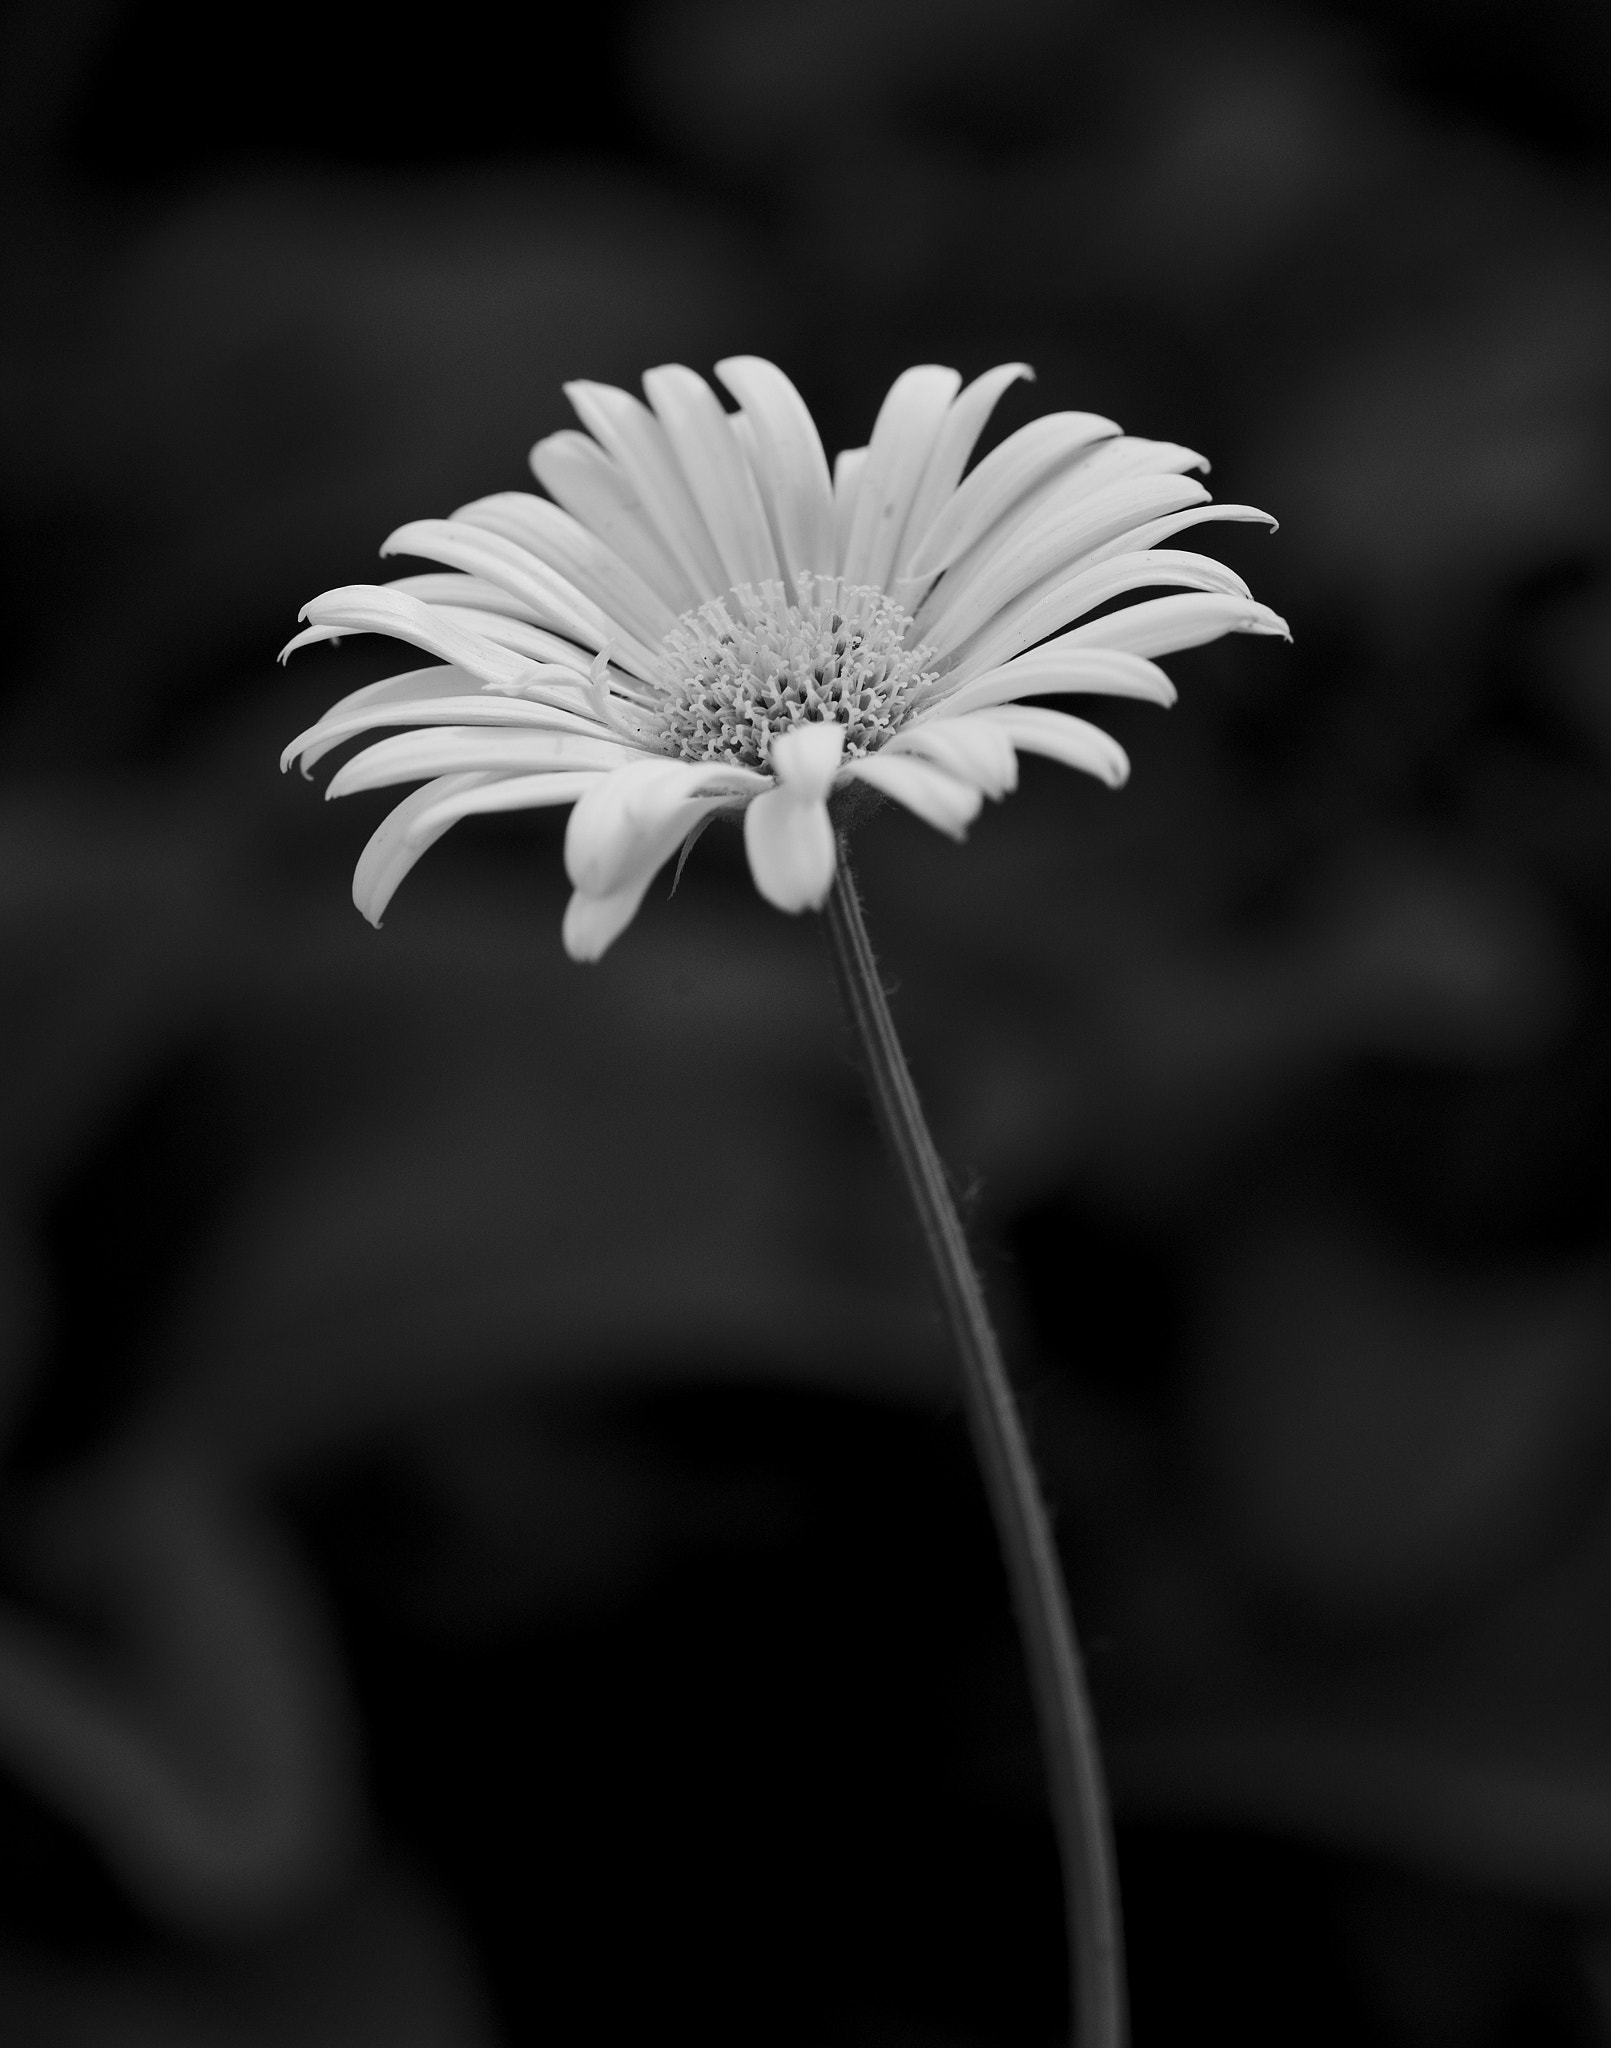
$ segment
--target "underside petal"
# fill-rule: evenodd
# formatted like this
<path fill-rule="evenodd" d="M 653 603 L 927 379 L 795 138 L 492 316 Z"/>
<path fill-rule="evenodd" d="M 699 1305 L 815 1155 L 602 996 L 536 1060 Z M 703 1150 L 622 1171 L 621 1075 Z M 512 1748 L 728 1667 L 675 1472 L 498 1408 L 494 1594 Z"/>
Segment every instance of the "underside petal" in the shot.
<path fill-rule="evenodd" d="M 831 788 L 842 759 L 847 730 L 844 725 L 830 720 L 799 725 L 773 739 L 770 750 L 770 765 L 781 784 L 799 800 L 824 801 Z"/>
<path fill-rule="evenodd" d="M 295 742 L 282 759 L 282 766 L 300 756 L 305 773 L 337 746 L 361 734 L 396 726 L 442 727 L 447 726 L 478 727 L 522 733 L 548 733 L 573 736 L 582 741 L 617 740 L 590 712 L 523 699 L 512 699 L 483 695 L 397 700 L 381 699 L 329 714 Z"/>
<path fill-rule="evenodd" d="M 824 797 L 802 794 L 784 783 L 756 797 L 744 811 L 744 835 L 748 863 L 759 894 L 776 907 L 792 915 L 821 907 L 831 889 L 836 865 L 835 838 Z"/>
<path fill-rule="evenodd" d="M 411 793 L 390 811 L 363 848 L 354 871 L 352 894 L 356 907 L 377 928 L 390 899 L 411 868 L 455 820 L 450 815 L 434 828 L 420 828 L 420 821 L 433 806 L 489 779 L 479 774 L 446 776 Z"/>
<path fill-rule="evenodd" d="M 1094 776 L 1116 789 L 1129 778 L 1129 761 L 1123 749 L 1111 736 L 1084 720 L 1054 710 L 1017 704 L 977 711 L 970 718 L 990 723 L 1004 732 L 1016 749 L 1041 754 Z"/>
<path fill-rule="evenodd" d="M 1128 652 L 1107 649 L 1066 647 L 1066 636 L 976 676 L 948 694 L 938 696 L 917 715 L 920 726 L 963 718 L 971 712 L 1033 696 L 1060 694 L 1096 694 L 1135 699 L 1170 707 L 1178 695 L 1167 674 L 1153 662 Z"/>
<path fill-rule="evenodd" d="M 1286 621 L 1269 608 L 1253 600 L 1214 594 L 1191 594 L 1144 601 L 1076 627 L 1061 638 L 1070 646 L 1111 648 L 1153 658 L 1211 642 L 1232 631 L 1292 638 Z"/>
<path fill-rule="evenodd" d="M 566 869 L 574 885 L 589 895 L 605 896 L 617 889 L 684 806 L 695 801 L 726 802 L 768 788 L 769 780 L 753 771 L 712 763 L 642 759 L 611 772 L 573 813 L 567 829 L 565 852 Z"/>
<path fill-rule="evenodd" d="M 879 752 L 847 763 L 841 775 L 867 784 L 905 806 L 932 826 L 960 840 L 982 805 L 982 793 L 976 785 L 964 782 L 933 763 L 908 754 L 892 755 L 887 747 Z"/>
<path fill-rule="evenodd" d="M 362 750 L 339 769 L 325 791 L 330 799 L 369 789 L 461 772 L 490 773 L 508 777 L 567 771 L 608 771 L 641 757 L 619 741 L 573 733 L 517 730 L 507 726 L 444 725 L 391 736 Z"/>
<path fill-rule="evenodd" d="M 882 756 L 912 754 L 931 762 L 964 781 L 974 784 L 986 795 L 997 800 L 1017 786 L 1016 755 L 1009 738 L 1001 729 L 981 720 L 960 716 L 919 721 L 902 728 L 881 751 Z"/>
<path fill-rule="evenodd" d="M 298 635 L 282 650 L 281 661 L 298 646 L 357 632 L 374 632 L 397 638 L 464 670 L 480 684 L 510 684 L 520 682 L 532 672 L 530 662 L 491 643 L 442 615 L 441 610 L 401 591 L 377 585 L 353 585 L 327 591 L 305 605 L 298 617 L 310 621 L 309 629 Z"/>
<path fill-rule="evenodd" d="M 594 891 L 578 886 L 568 903 L 561 932 L 567 953 L 578 961 L 597 961 L 632 920 L 654 878 L 680 846 L 727 798 L 719 796 L 687 799 L 672 808 L 651 831 L 644 833 L 634 845 L 632 858 L 616 873 L 608 890 Z"/>

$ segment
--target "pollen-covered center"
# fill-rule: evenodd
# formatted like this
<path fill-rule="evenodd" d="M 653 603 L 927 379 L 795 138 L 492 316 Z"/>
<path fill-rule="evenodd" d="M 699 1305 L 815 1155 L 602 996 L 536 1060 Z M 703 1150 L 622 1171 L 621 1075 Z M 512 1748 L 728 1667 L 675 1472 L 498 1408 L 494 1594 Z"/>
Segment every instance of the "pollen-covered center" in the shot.
<path fill-rule="evenodd" d="M 846 726 L 845 758 L 873 752 L 903 723 L 921 686 L 934 680 L 932 647 L 905 645 L 911 616 L 883 591 L 822 576 L 800 575 L 792 603 L 781 581 L 742 586 L 683 615 L 664 641 L 663 744 L 688 760 L 731 760 L 756 769 L 766 767 L 773 738 L 805 722 L 836 722 Z"/>

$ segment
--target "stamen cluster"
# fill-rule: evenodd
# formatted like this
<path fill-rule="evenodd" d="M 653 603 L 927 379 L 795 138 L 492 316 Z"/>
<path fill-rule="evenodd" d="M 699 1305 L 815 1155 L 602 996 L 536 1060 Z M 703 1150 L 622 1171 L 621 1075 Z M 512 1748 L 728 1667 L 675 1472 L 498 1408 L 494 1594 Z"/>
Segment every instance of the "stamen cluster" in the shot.
<path fill-rule="evenodd" d="M 868 586 L 848 586 L 836 578 L 801 574 L 793 602 L 780 580 L 746 584 L 683 615 L 664 641 L 666 686 L 658 707 L 663 717 L 662 742 L 667 750 L 691 761 L 726 760 L 765 769 L 774 737 L 806 722 L 838 722 L 846 727 L 845 758 L 874 752 L 904 721 L 922 688 L 935 680 L 933 648 L 905 645 L 911 616 L 884 592 Z"/>

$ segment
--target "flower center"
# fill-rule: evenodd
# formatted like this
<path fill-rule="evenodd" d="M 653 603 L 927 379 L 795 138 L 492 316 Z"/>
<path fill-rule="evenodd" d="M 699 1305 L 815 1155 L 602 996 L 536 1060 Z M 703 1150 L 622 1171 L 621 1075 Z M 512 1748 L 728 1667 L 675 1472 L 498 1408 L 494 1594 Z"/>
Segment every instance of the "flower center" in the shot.
<path fill-rule="evenodd" d="M 883 591 L 802 573 L 794 603 L 778 580 L 744 585 L 681 616 L 663 643 L 666 681 L 659 705 L 666 749 L 690 760 L 732 760 L 754 768 L 766 767 L 773 738 L 805 722 L 836 722 L 846 726 L 845 758 L 874 752 L 904 720 L 921 685 L 934 680 L 934 649 L 904 644 L 911 616 Z"/>

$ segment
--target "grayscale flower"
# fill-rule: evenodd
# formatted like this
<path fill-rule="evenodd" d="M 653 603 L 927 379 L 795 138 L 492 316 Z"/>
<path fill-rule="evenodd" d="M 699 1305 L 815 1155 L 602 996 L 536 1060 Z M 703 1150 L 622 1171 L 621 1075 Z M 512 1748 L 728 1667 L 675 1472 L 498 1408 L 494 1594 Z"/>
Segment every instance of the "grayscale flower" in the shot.
<path fill-rule="evenodd" d="M 829 796 L 861 782 L 959 838 L 983 803 L 1014 788 L 1020 752 L 1043 754 L 1118 786 L 1129 772 L 1121 747 L 1088 721 L 1022 699 L 1097 693 L 1169 704 L 1176 693 L 1154 658 L 1238 631 L 1285 634 L 1285 625 L 1222 563 L 1163 544 L 1203 520 L 1269 520 L 1252 507 L 1217 505 L 1188 471 L 1207 466 L 1191 449 L 1124 435 L 1111 420 L 1075 411 L 1037 417 L 963 474 L 996 401 L 1027 367 L 1006 364 L 968 384 L 938 365 L 906 370 L 887 394 L 866 447 L 842 452 L 831 474 L 810 412 L 784 373 L 758 357 L 733 357 L 716 366 L 735 412 L 693 370 L 671 364 L 645 373 L 646 400 L 588 381 L 566 387 L 583 426 L 539 441 L 530 463 L 547 496 L 508 491 L 397 529 L 381 550 L 442 564 L 442 571 L 333 590 L 311 601 L 288 649 L 361 631 L 392 635 L 434 660 L 345 697 L 284 752 L 306 768 L 353 735 L 402 726 L 341 766 L 328 795 L 422 781 L 381 823 L 356 865 L 354 901 L 376 923 L 411 865 L 457 820 L 473 814 L 570 804 L 564 856 L 574 890 L 563 925 L 571 956 L 596 960 L 633 918 L 654 875 L 714 812 L 741 809 L 749 866 L 760 894 L 789 913 L 823 904 L 837 864 Z M 1176 593 L 1101 609 L 1144 588 Z"/>

